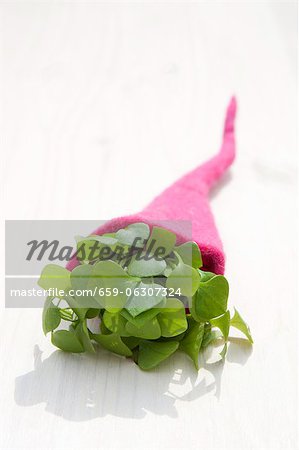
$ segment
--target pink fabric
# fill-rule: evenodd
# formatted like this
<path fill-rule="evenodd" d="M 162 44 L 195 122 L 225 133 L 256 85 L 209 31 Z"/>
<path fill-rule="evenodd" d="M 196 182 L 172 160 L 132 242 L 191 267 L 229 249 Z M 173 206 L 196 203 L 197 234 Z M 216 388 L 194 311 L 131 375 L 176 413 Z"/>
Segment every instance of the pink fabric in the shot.
<path fill-rule="evenodd" d="M 236 113 L 236 100 L 233 96 L 227 109 L 224 127 L 222 145 L 219 152 L 209 160 L 181 178 L 159 195 L 141 212 L 133 215 L 113 219 L 100 226 L 93 234 L 99 235 L 110 232 L 114 232 L 132 223 L 143 222 L 152 226 L 157 225 L 161 226 L 161 221 L 165 221 L 165 227 L 176 233 L 179 242 L 190 240 L 190 235 L 181 221 L 187 220 L 192 222 L 192 238 L 199 246 L 202 253 L 204 270 L 211 271 L 218 274 L 224 274 L 225 260 L 222 244 L 210 208 L 208 195 L 211 188 L 233 162 L 235 155 L 234 121 Z M 71 270 L 79 263 L 75 260 L 71 260 L 66 267 Z M 173 223 L 168 221 L 178 221 Z"/>

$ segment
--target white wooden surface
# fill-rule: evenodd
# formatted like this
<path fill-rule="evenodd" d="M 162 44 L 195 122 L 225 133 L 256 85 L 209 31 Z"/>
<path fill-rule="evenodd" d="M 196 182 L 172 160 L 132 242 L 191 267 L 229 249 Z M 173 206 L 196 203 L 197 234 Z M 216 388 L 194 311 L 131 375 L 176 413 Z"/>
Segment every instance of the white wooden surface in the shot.
<path fill-rule="evenodd" d="M 138 210 L 163 188 L 217 150 L 220 140 L 224 109 L 231 94 L 236 93 L 239 103 L 237 130 L 238 158 L 230 175 L 213 197 L 212 202 L 227 254 L 227 274 L 231 284 L 231 305 L 237 305 L 250 324 L 255 341 L 254 349 L 232 343 L 225 365 L 207 366 L 196 374 L 184 355 L 178 355 L 153 373 L 143 373 L 132 363 L 101 351 L 95 357 L 66 355 L 54 350 L 41 331 L 39 310 L 1 310 L 0 335 L 0 392 L 1 420 L 0 447 L 5 448 L 198 449 L 287 449 L 296 447 L 296 333 L 297 317 L 296 284 L 297 249 L 295 240 L 296 222 L 296 142 L 295 138 L 296 84 L 296 3 L 246 3 L 120 2 L 53 2 L 1 2 L 2 26 L 1 84 L 4 161 L 3 177 L 4 203 L 2 210 L 6 219 L 103 219 Z"/>

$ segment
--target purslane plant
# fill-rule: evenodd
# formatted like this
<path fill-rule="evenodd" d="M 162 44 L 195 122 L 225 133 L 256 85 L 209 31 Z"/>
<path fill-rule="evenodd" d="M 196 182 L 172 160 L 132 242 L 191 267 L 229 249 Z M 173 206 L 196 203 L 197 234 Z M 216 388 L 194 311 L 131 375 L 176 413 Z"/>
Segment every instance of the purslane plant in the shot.
<path fill-rule="evenodd" d="M 114 233 L 77 238 L 77 258 L 80 264 L 71 271 L 54 264 L 46 265 L 39 280 L 39 285 L 49 293 L 44 306 L 43 315 L 43 329 L 45 334 L 51 331 L 51 342 L 60 349 L 72 353 L 95 352 L 96 344 L 115 353 L 132 359 L 144 370 L 152 369 L 177 351 L 185 352 L 192 360 L 197 370 L 199 367 L 199 353 L 220 338 L 224 344 L 220 355 L 224 359 L 228 343 L 230 327 L 234 327 L 243 333 L 250 343 L 253 342 L 249 328 L 236 309 L 232 317 L 228 309 L 229 284 L 224 276 L 202 270 L 202 261 L 200 249 L 195 242 L 186 242 L 178 246 L 175 234 L 161 227 L 150 228 L 146 223 L 135 223 Z"/>

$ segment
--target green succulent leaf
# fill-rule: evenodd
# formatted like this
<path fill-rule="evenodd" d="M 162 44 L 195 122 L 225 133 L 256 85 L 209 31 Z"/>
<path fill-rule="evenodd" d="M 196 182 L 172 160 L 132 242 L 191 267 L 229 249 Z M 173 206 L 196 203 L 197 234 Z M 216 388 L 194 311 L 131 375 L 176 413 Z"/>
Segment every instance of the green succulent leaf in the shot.
<path fill-rule="evenodd" d="M 98 242 L 104 246 L 111 246 L 111 247 L 115 246 L 118 242 L 116 235 L 91 235 L 87 238 Z"/>
<path fill-rule="evenodd" d="M 126 280 L 130 277 L 129 276 L 123 268 L 119 266 L 116 262 L 108 260 L 106 261 L 101 261 L 96 264 L 93 266 L 92 275 L 93 278 L 98 279 L 96 278 L 102 279 L 106 279 L 108 280 L 112 278 L 113 282 L 118 280 L 119 278 L 121 281 Z"/>
<path fill-rule="evenodd" d="M 134 256 L 128 266 L 128 271 L 129 275 L 133 276 L 142 277 L 149 277 L 161 275 L 165 270 L 167 266 L 166 262 L 163 260 L 158 260 L 153 257 L 149 257 L 146 253 L 142 253 L 144 254 Z"/>
<path fill-rule="evenodd" d="M 133 336 L 129 336 L 127 337 L 122 337 L 122 340 L 126 346 L 130 348 L 132 350 L 136 348 L 139 344 L 141 341 L 141 339 Z"/>
<path fill-rule="evenodd" d="M 132 352 L 128 346 L 124 344 L 124 343 L 121 338 L 118 334 L 113 333 L 111 334 L 106 334 L 108 335 L 100 334 L 92 334 L 92 338 L 97 342 L 103 347 L 108 350 L 122 356 L 128 356 L 126 357 L 132 356 Z"/>
<path fill-rule="evenodd" d="M 132 323 L 135 327 L 140 328 L 142 328 L 146 323 L 147 322 L 157 316 L 161 310 L 158 306 L 162 305 L 162 303 L 157 305 L 157 307 L 155 307 L 146 311 L 145 311 L 134 317 L 125 309 L 123 309 L 120 313 L 128 322 Z"/>
<path fill-rule="evenodd" d="M 196 369 L 199 370 L 199 365 L 198 360 L 204 334 L 204 323 L 199 323 L 195 321 L 192 317 L 189 321 L 189 325 L 188 330 L 183 339 L 180 343 L 180 349 L 186 353 L 192 360 L 194 364 Z"/>
<path fill-rule="evenodd" d="M 166 287 L 175 291 L 180 290 L 182 295 L 188 297 L 192 297 L 197 290 L 200 282 L 200 278 L 199 274 L 197 270 L 185 264 L 181 261 L 177 266 L 170 274 L 167 279 L 166 283 Z"/>
<path fill-rule="evenodd" d="M 99 315 L 100 309 L 96 308 L 90 308 L 86 313 L 86 318 L 91 319 L 97 317 Z"/>
<path fill-rule="evenodd" d="M 165 277 L 169 277 L 169 276 L 177 266 L 177 265 L 179 262 L 179 260 L 177 259 L 170 258 L 166 258 L 166 262 L 167 266 L 163 274 Z"/>
<path fill-rule="evenodd" d="M 70 308 L 58 308 L 61 319 L 68 321 L 73 321 L 73 310 Z"/>
<path fill-rule="evenodd" d="M 112 334 L 112 333 L 105 325 L 103 319 L 102 319 L 100 323 L 100 330 L 103 335 L 105 335 Z"/>
<path fill-rule="evenodd" d="M 110 253 L 112 256 L 113 251 L 116 246 L 118 242 L 114 235 L 100 235 L 102 236 L 95 235 L 91 235 L 87 237 L 80 237 L 82 236 L 77 237 L 77 251 L 76 256 L 79 261 L 86 262 L 93 261 L 100 258 L 103 247 L 107 249 L 105 252 L 105 258 L 107 259 L 109 252 L 107 253 L 110 247 Z"/>
<path fill-rule="evenodd" d="M 55 305 L 53 304 L 52 297 L 47 297 L 47 298 L 44 305 L 42 319 L 42 325 L 45 336 L 48 332 L 52 331 L 58 327 L 60 323 L 61 319 L 59 308 Z"/>
<path fill-rule="evenodd" d="M 231 326 L 237 329 L 243 333 L 247 338 L 250 343 L 253 343 L 253 341 L 249 326 L 247 324 L 243 319 L 235 307 L 234 310 L 235 311 L 234 315 L 230 321 L 230 326 Z"/>
<path fill-rule="evenodd" d="M 73 331 L 61 330 L 57 330 L 59 331 L 52 332 L 51 339 L 52 344 L 54 345 L 65 352 L 80 353 L 84 352 L 84 348 L 80 341 L 76 335 Z"/>
<path fill-rule="evenodd" d="M 85 321 L 78 324 L 75 329 L 75 333 L 82 345 L 85 351 L 91 353 L 95 353 L 95 350 L 93 345 L 90 339 L 90 335 Z"/>
<path fill-rule="evenodd" d="M 41 287 L 45 290 L 56 288 L 58 295 L 54 295 L 59 298 L 63 298 L 65 294 L 71 286 L 70 281 L 70 272 L 66 269 L 62 267 L 55 264 L 50 264 L 45 266 L 43 270 L 39 279 L 38 284 Z M 62 291 L 60 295 L 59 291 Z"/>
<path fill-rule="evenodd" d="M 208 281 L 212 278 L 213 278 L 218 275 L 211 272 L 209 272 L 198 269 L 198 271 L 200 275 L 200 282 L 204 282 Z"/>
<path fill-rule="evenodd" d="M 191 300 L 190 300 L 188 305 L 190 312 L 191 315 L 194 320 L 198 322 L 203 322 L 204 320 L 200 317 L 198 315 L 195 308 L 197 292 L 193 295 L 193 296 Z"/>
<path fill-rule="evenodd" d="M 226 356 L 227 350 L 227 343 L 226 341 L 221 352 L 219 353 L 222 359 L 224 360 Z"/>
<path fill-rule="evenodd" d="M 143 281 L 137 284 L 134 289 L 131 296 L 128 300 L 125 305 L 125 309 L 131 314 L 131 316 L 135 317 L 144 312 L 152 308 L 157 307 L 165 299 L 166 295 L 165 289 L 161 286 L 155 283 L 151 280 L 147 281 Z"/>
<path fill-rule="evenodd" d="M 161 335 L 164 337 L 173 337 L 178 335 L 182 333 L 187 330 L 188 325 L 184 306 L 181 301 L 175 298 L 167 298 L 165 306 L 161 310 L 158 316 L 158 320 L 161 328 Z"/>
<path fill-rule="evenodd" d="M 93 270 L 94 265 L 85 264 L 83 265 L 79 265 L 74 268 L 70 273 L 70 279 L 71 287 L 74 289 L 78 289 L 78 290 L 87 288 L 89 280 L 92 276 Z"/>
<path fill-rule="evenodd" d="M 157 317 L 153 317 L 153 318 L 147 321 L 142 328 L 139 328 L 129 322 L 127 322 L 126 326 L 126 330 L 129 336 L 133 336 L 139 338 L 152 340 L 157 339 L 161 337 L 161 330 Z"/>
<path fill-rule="evenodd" d="M 174 251 L 178 254 L 184 263 L 196 269 L 197 269 L 202 266 L 202 260 L 201 253 L 198 246 L 195 242 L 187 242 L 177 247 L 175 247 Z"/>
<path fill-rule="evenodd" d="M 101 261 L 94 265 L 93 268 L 92 276 L 89 282 L 89 286 L 95 293 L 95 298 L 100 305 L 111 312 L 116 312 L 121 310 L 127 301 L 126 291 L 127 287 L 133 287 L 136 281 L 130 277 L 126 271 L 115 262 L 109 260 L 107 261 Z M 117 291 L 117 295 L 112 294 L 114 289 Z M 107 295 L 109 291 L 111 295 Z"/>
<path fill-rule="evenodd" d="M 103 321 L 107 329 L 111 331 L 112 333 L 116 333 L 120 335 L 121 336 L 128 336 L 128 334 L 126 330 L 126 326 L 127 320 L 119 313 L 110 313 L 109 311 L 105 311 L 103 317 Z"/>
<path fill-rule="evenodd" d="M 178 349 L 179 343 L 175 341 L 167 342 L 148 342 L 144 341 L 139 344 L 138 364 L 140 368 L 144 370 L 148 370 L 152 369 L 158 365 L 169 357 Z"/>
<path fill-rule="evenodd" d="M 84 320 L 88 310 L 90 309 L 86 307 L 84 307 L 84 299 L 83 299 L 80 297 L 73 297 L 69 295 L 65 298 L 65 299 L 71 309 L 72 309 L 79 319 L 83 321 Z"/>
<path fill-rule="evenodd" d="M 94 308 L 96 309 L 100 306 L 93 296 L 93 293 L 89 286 L 90 281 L 93 276 L 93 270 L 94 270 L 93 266 L 88 264 L 83 264 L 85 265 L 80 265 L 74 268 L 70 274 L 70 278 L 71 286 L 75 293 L 79 294 L 74 296 L 76 299 L 79 307 L 90 309 L 88 308 Z"/>
<path fill-rule="evenodd" d="M 152 230 L 151 234 L 147 242 L 146 250 L 149 254 L 159 256 L 160 258 L 164 258 L 170 254 L 174 248 L 176 241 L 176 235 L 170 231 L 163 228 L 154 226 Z"/>
<path fill-rule="evenodd" d="M 230 321 L 230 315 L 229 311 L 226 311 L 224 314 L 218 317 L 211 319 L 210 322 L 213 327 L 215 327 L 219 328 L 222 333 L 225 340 L 226 342 L 227 340 L 229 335 Z"/>
<path fill-rule="evenodd" d="M 101 246 L 96 244 L 96 241 L 90 237 L 86 238 L 81 237 L 81 239 L 77 241 L 77 248 L 76 255 L 75 255 L 78 261 L 82 264 L 87 265 L 89 262 L 99 258 L 99 254 Z M 96 245 L 96 250 L 95 248 Z"/>
<path fill-rule="evenodd" d="M 150 232 L 149 225 L 142 223 L 135 223 L 137 224 L 132 224 L 125 228 L 120 230 L 116 233 L 116 237 L 119 243 L 130 246 L 134 245 L 134 247 L 139 248 L 144 248 L 144 241 L 148 239 Z"/>
<path fill-rule="evenodd" d="M 216 341 L 220 338 L 222 338 L 222 334 L 219 329 L 215 330 L 211 330 L 211 328 L 205 328 L 204 332 L 204 336 L 202 342 L 201 348 L 204 349 L 208 347 L 208 346 Z"/>
<path fill-rule="evenodd" d="M 229 291 L 228 283 L 224 276 L 218 275 L 205 282 L 200 282 L 197 292 L 193 299 L 194 304 L 192 306 L 197 317 L 201 318 L 203 321 L 212 319 L 221 315 L 225 313 L 227 309 L 227 303 Z"/>

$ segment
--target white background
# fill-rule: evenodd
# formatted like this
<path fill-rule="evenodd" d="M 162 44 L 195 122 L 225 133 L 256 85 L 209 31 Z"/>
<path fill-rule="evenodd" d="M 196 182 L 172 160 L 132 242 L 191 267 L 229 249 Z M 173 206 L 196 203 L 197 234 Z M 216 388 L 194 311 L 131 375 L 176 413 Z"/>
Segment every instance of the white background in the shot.
<path fill-rule="evenodd" d="M 225 365 L 207 366 L 197 374 L 185 356 L 179 354 L 153 372 L 143 373 L 131 362 L 100 350 L 96 357 L 68 355 L 55 351 L 41 332 L 41 310 L 0 310 L 0 385 L 1 419 L 0 444 L 3 448 L 201 449 L 287 449 L 296 447 L 296 336 L 297 314 L 296 287 L 297 246 L 296 235 L 296 48 L 297 14 L 295 3 L 157 2 L 11 2 L 1 2 L 2 31 L 1 76 L 3 155 L 4 164 L 2 180 L 4 191 L 2 211 L 6 219 L 104 219 L 137 211 L 162 189 L 216 151 L 220 143 L 224 110 L 231 94 L 237 94 L 239 106 L 237 125 L 238 157 L 229 175 L 212 197 L 212 205 L 227 254 L 227 273 L 231 286 L 230 304 L 238 307 L 250 324 L 255 341 L 253 351 L 246 345 L 231 344 Z"/>

